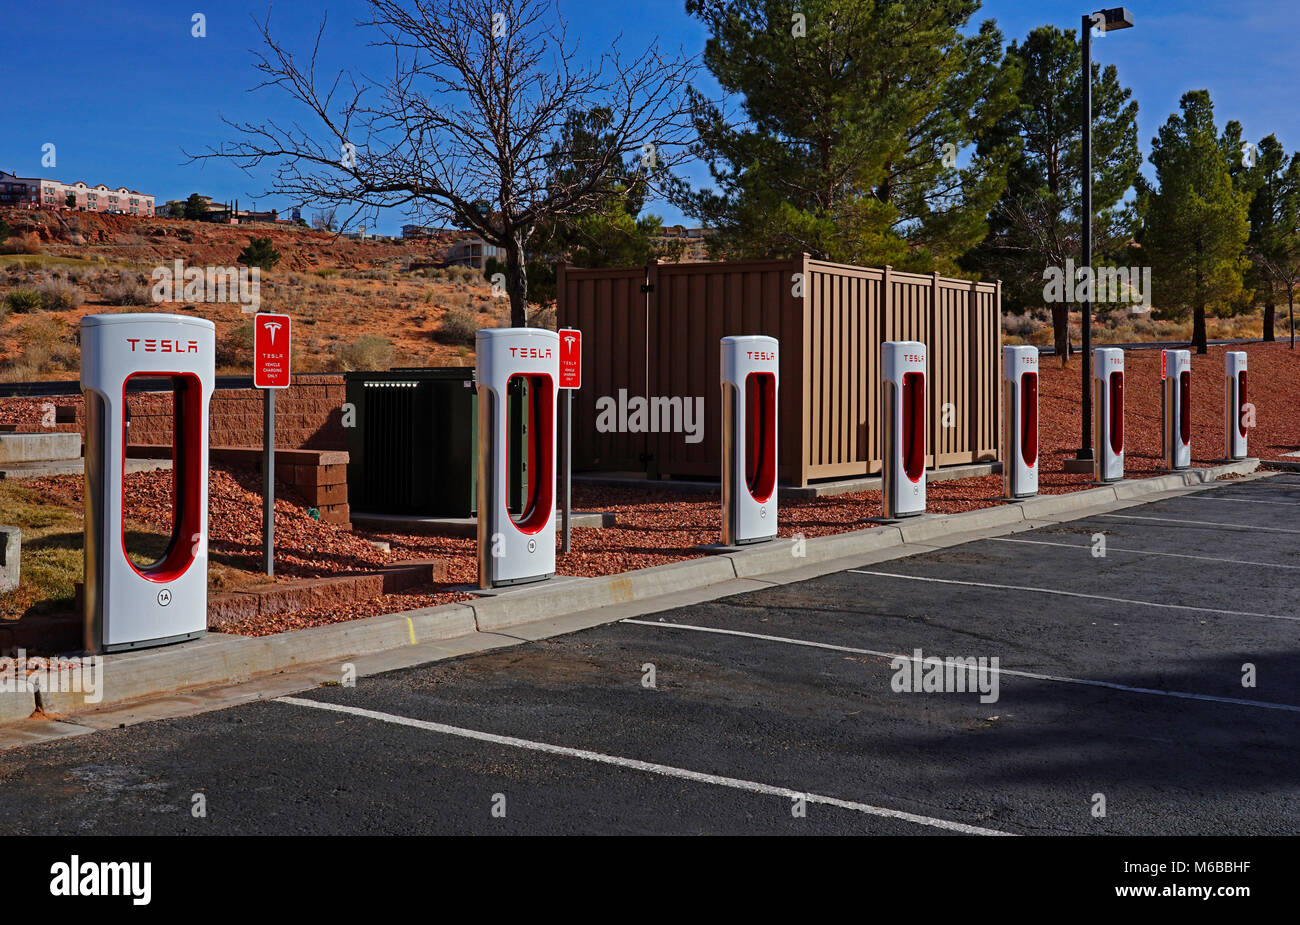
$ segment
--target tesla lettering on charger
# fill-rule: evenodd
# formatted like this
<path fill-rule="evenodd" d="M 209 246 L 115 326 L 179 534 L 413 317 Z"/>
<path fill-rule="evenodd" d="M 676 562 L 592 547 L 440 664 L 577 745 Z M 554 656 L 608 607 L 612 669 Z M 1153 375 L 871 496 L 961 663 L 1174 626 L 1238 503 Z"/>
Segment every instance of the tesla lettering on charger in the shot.
<path fill-rule="evenodd" d="M 87 315 L 81 322 L 82 357 L 81 382 L 86 407 L 84 582 L 84 647 L 89 652 L 117 651 L 179 641 L 203 635 L 207 622 L 208 409 L 214 382 L 214 324 L 208 320 L 168 314 Z M 172 399 L 172 511 L 170 535 L 162 552 L 149 563 L 127 557 L 124 472 L 129 431 L 128 384 L 143 378 L 166 381 Z"/>
<path fill-rule="evenodd" d="M 284 389 L 290 387 L 291 365 L 291 317 L 284 314 L 258 313 L 255 317 L 255 337 L 254 387 L 266 389 Z"/>
<path fill-rule="evenodd" d="M 198 341 L 194 340 L 182 341 L 173 339 L 159 340 L 155 338 L 147 338 L 129 337 L 125 339 L 132 353 L 138 350 L 148 353 L 198 353 Z"/>

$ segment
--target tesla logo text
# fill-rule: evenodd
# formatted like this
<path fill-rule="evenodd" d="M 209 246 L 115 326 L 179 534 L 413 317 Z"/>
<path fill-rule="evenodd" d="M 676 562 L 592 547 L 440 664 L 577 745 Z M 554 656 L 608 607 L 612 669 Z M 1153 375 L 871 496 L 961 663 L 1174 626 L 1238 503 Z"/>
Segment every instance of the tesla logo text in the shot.
<path fill-rule="evenodd" d="M 182 342 L 178 340 L 170 340 L 127 338 L 126 342 L 130 345 L 131 352 L 137 352 L 137 345 L 143 344 L 142 351 L 147 352 L 176 353 L 199 353 L 198 341 Z"/>
<path fill-rule="evenodd" d="M 549 358 L 552 354 L 552 348 L 524 347 L 509 347 L 511 357 L 530 358 Z"/>
<path fill-rule="evenodd" d="M 906 362 L 922 363 L 926 361 L 923 355 L 904 354 L 902 359 Z"/>
<path fill-rule="evenodd" d="M 761 360 L 773 360 L 777 357 L 774 351 L 747 351 L 747 355 L 750 359 Z"/>

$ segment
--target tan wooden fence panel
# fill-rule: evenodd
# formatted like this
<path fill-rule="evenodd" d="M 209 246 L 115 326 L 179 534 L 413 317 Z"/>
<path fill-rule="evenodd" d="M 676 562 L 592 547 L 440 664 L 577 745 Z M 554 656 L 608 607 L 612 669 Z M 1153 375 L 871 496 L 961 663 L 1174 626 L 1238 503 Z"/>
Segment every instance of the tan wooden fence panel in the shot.
<path fill-rule="evenodd" d="M 719 339 L 731 334 L 767 334 L 781 341 L 780 477 L 800 486 L 810 481 L 880 472 L 880 349 L 884 340 L 919 340 L 929 347 L 931 397 L 928 465 L 951 465 L 996 459 L 1000 419 L 1000 292 L 997 285 L 803 259 L 794 260 L 656 265 L 626 270 L 560 269 L 559 323 L 584 331 L 584 384 L 574 421 L 575 467 L 591 469 L 638 469 L 662 476 L 718 477 L 720 462 Z M 689 444 L 682 433 L 602 434 L 595 432 L 595 399 L 603 394 L 616 397 L 620 388 L 633 395 L 705 399 L 703 440 Z"/>

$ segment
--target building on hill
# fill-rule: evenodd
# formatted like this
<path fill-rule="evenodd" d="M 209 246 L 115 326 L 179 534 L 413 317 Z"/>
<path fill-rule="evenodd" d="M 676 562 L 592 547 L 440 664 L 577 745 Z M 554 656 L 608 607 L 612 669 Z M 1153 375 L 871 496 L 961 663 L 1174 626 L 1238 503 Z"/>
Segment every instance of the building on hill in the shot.
<path fill-rule="evenodd" d="M 698 227 L 690 228 L 680 225 L 669 225 L 661 228 L 660 233 L 651 240 L 658 243 L 683 247 L 679 262 L 699 262 L 708 260 L 706 238 L 713 233 L 711 229 Z"/>
<path fill-rule="evenodd" d="M 447 233 L 448 229 L 437 228 L 430 226 L 409 224 L 402 226 L 401 230 L 403 239 L 432 238 Z"/>
<path fill-rule="evenodd" d="M 453 241 L 445 256 L 446 266 L 467 266 L 481 271 L 485 269 L 486 261 L 490 259 L 505 260 L 505 249 L 487 243 L 479 235 L 464 235 Z"/>
<path fill-rule="evenodd" d="M 21 178 L 9 172 L 0 171 L 0 205 L 18 207 L 33 208 L 40 206 L 40 180 Z"/>
<path fill-rule="evenodd" d="M 154 216 L 154 196 L 123 187 L 111 188 L 104 184 L 92 186 L 83 181 L 68 183 L 42 178 L 22 178 L 0 170 L 0 204 L 59 210 L 72 210 L 144 216 Z"/>

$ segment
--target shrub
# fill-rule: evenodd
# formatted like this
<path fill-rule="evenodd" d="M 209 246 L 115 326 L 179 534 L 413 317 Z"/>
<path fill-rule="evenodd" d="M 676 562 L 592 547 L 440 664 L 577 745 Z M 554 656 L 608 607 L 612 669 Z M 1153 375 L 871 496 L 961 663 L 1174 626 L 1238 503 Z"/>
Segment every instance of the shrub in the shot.
<path fill-rule="evenodd" d="M 343 345 L 335 345 L 332 349 L 343 369 L 347 371 L 383 369 L 391 365 L 393 352 L 391 343 L 385 338 L 375 335 L 364 335 L 352 343 Z"/>
<path fill-rule="evenodd" d="M 548 305 L 532 314 L 530 318 L 530 326 L 539 327 L 554 331 L 557 329 L 558 323 L 556 310 L 554 306 Z"/>
<path fill-rule="evenodd" d="M 65 368 L 76 362 L 76 349 L 67 338 L 67 327 L 63 321 L 50 315 L 38 315 L 24 320 L 16 329 L 16 339 L 21 346 L 18 354 L 11 363 L 12 371 L 28 378 L 34 375 L 40 375 L 55 369 Z"/>
<path fill-rule="evenodd" d="M 479 329 L 493 326 L 484 323 L 476 313 L 460 309 L 447 310 L 438 324 L 436 339 L 446 345 L 473 346 L 476 339 L 476 333 Z"/>
<path fill-rule="evenodd" d="M 224 368 L 228 367 L 251 370 L 253 354 L 254 326 L 250 320 L 227 331 L 217 339 L 215 347 L 215 366 Z"/>
<path fill-rule="evenodd" d="M 13 235 L 0 246 L 0 253 L 13 254 L 40 255 L 43 251 L 37 234 L 29 233 L 21 236 Z"/>
<path fill-rule="evenodd" d="M 25 313 L 39 310 L 42 305 L 42 298 L 41 293 L 33 289 L 14 289 L 5 296 L 4 303 L 7 309 L 17 313 Z"/>
<path fill-rule="evenodd" d="M 482 284 L 485 282 L 482 272 L 471 267 L 463 266 L 451 266 L 446 269 L 446 278 L 452 281 Z"/>
<path fill-rule="evenodd" d="M 140 306 L 152 304 L 151 287 L 140 283 L 129 274 L 123 273 L 119 279 L 115 281 L 111 280 L 100 285 L 97 291 L 106 304 L 121 306 Z"/>
<path fill-rule="evenodd" d="M 1041 328 L 1043 323 L 1036 319 L 1032 311 L 1027 311 L 1022 314 L 1007 313 L 1003 314 L 1002 323 L 1004 333 L 1010 336 L 1025 338 Z"/>
<path fill-rule="evenodd" d="M 76 285 L 65 279 L 51 278 L 39 284 L 36 289 L 40 296 L 42 307 L 48 311 L 65 311 L 79 307 L 84 301 L 84 295 Z"/>

